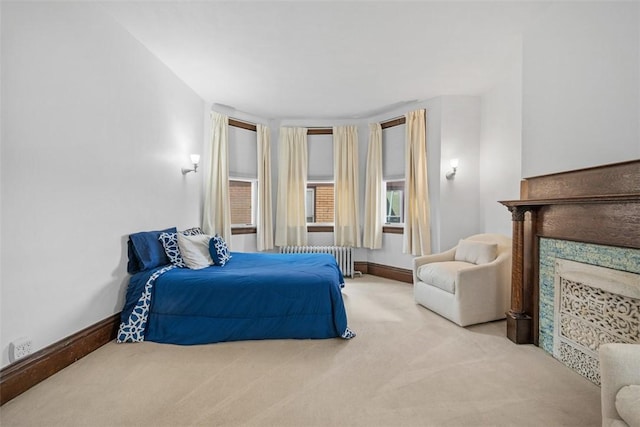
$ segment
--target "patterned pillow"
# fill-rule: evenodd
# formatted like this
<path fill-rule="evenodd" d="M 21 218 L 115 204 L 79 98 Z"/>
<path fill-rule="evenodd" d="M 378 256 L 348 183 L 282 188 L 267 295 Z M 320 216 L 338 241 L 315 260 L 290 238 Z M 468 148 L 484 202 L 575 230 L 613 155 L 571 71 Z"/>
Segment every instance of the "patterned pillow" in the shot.
<path fill-rule="evenodd" d="M 186 236 L 201 235 L 205 234 L 201 228 L 199 227 L 193 227 L 191 228 L 190 228 L 181 232 L 182 234 Z"/>
<path fill-rule="evenodd" d="M 177 239 L 177 233 L 168 233 L 164 232 L 160 234 L 159 238 L 164 248 L 166 254 L 172 264 L 178 267 L 186 268 L 186 264 L 184 262 L 178 246 Z"/>
<path fill-rule="evenodd" d="M 213 261 L 215 266 L 224 266 L 232 257 L 229 251 L 228 247 L 226 243 L 222 237 L 216 234 L 214 237 L 212 237 L 209 243 L 209 250 L 211 257 Z"/>

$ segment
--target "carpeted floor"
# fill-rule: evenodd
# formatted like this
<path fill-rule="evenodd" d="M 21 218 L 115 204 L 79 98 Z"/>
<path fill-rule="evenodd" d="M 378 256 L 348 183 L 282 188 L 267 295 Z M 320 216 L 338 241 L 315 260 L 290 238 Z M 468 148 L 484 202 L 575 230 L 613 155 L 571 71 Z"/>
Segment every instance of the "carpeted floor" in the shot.
<path fill-rule="evenodd" d="M 178 346 L 150 343 L 120 345 L 110 343 L 4 405 L 0 409 L 0 423 L 4 426 L 184 426 L 188 425 L 337 426 L 600 426 L 600 389 L 535 346 L 513 344 L 506 338 L 504 321 L 462 328 L 414 304 L 411 285 L 368 276 L 347 281 L 344 293 L 350 326 L 358 335 L 355 339 L 254 341 L 195 346 Z"/>

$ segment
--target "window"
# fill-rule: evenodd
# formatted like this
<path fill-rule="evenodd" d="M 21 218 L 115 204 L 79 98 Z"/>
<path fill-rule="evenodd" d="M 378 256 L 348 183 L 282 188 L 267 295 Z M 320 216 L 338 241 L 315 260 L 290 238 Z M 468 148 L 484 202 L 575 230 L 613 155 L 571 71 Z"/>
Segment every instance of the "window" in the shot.
<path fill-rule="evenodd" d="M 384 223 L 383 232 L 401 234 L 403 231 L 404 220 L 405 184 L 405 148 L 406 127 L 405 123 L 384 128 L 382 132 L 383 196 L 385 201 L 380 214 Z"/>
<path fill-rule="evenodd" d="M 306 202 L 306 209 L 307 223 L 329 224 L 333 224 L 334 220 L 334 183 L 307 183 Z"/>
<path fill-rule="evenodd" d="M 307 188 L 306 193 L 306 200 L 305 198 L 306 206 L 306 223 L 315 223 L 315 187 L 310 187 L 312 188 Z"/>
<path fill-rule="evenodd" d="M 241 234 L 255 228 L 257 213 L 257 136 L 255 129 L 249 129 L 232 124 L 231 119 L 228 128 L 228 155 L 230 215 L 232 234 Z"/>
<path fill-rule="evenodd" d="M 231 205 L 231 219 L 232 227 L 241 227 L 252 226 L 255 224 L 256 198 L 257 181 L 246 179 L 229 179 L 229 194 Z"/>
<path fill-rule="evenodd" d="M 404 180 L 398 180 L 394 181 L 385 181 L 385 194 L 386 198 L 384 218 L 385 224 L 404 224 Z"/>

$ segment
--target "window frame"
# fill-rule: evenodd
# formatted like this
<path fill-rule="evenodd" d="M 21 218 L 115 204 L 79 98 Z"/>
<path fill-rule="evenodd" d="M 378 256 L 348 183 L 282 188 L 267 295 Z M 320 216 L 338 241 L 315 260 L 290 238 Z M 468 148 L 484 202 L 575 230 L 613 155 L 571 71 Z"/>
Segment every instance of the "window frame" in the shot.
<path fill-rule="evenodd" d="M 305 193 L 305 212 L 306 224 L 316 224 L 315 220 L 316 214 L 315 215 L 316 192 L 316 188 L 318 188 L 314 186 L 310 188 L 307 182 Z M 309 196 L 311 192 L 313 200 L 311 204 L 309 204 Z M 311 216 L 309 215 L 308 208 L 311 207 L 313 211 Z M 313 221 L 309 221 L 310 216 Z"/>
<path fill-rule="evenodd" d="M 406 181 L 404 178 L 395 178 L 391 179 L 383 179 L 383 199 L 384 201 L 381 214 L 383 227 L 383 232 L 397 234 L 402 234 L 404 229 L 405 220 L 404 203 L 406 195 L 405 185 Z M 387 205 L 388 183 L 402 182 L 402 196 L 400 208 L 401 209 L 400 222 L 394 223 L 387 221 Z"/>

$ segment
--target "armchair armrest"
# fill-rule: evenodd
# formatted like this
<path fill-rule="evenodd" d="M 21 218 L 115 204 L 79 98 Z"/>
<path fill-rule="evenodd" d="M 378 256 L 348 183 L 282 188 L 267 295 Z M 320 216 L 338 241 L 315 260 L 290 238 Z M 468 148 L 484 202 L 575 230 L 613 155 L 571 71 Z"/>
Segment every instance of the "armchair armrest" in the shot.
<path fill-rule="evenodd" d="M 460 301 L 460 306 L 464 309 L 469 309 L 473 307 L 498 307 L 497 311 L 503 313 L 508 310 L 510 296 L 511 256 L 510 252 L 503 252 L 493 261 L 486 264 L 474 265 L 459 271 L 456 280 L 457 290 L 455 294 L 457 300 Z"/>
<path fill-rule="evenodd" d="M 467 289 L 480 290 L 487 285 L 495 286 L 496 280 L 499 274 L 498 266 L 495 262 L 477 265 L 472 265 L 471 267 L 458 271 L 458 276 L 456 280 L 458 291 L 456 294 L 460 297 L 464 297 L 465 292 Z"/>
<path fill-rule="evenodd" d="M 487 280 L 494 281 L 500 275 L 504 276 L 501 279 L 509 281 L 511 269 L 511 254 L 507 252 L 504 252 L 491 262 L 484 264 L 474 265 L 459 272 L 458 283 L 462 283 L 468 281 L 467 277 L 472 278 L 478 278 L 482 280 Z"/>
<path fill-rule="evenodd" d="M 414 268 L 417 268 L 424 264 L 436 262 L 453 261 L 455 254 L 455 247 L 448 250 L 440 253 L 421 256 L 415 257 L 413 261 L 414 264 Z"/>
<path fill-rule="evenodd" d="M 454 259 L 456 247 L 454 247 L 444 252 L 433 254 L 415 257 L 413 260 L 413 272 L 414 284 L 417 283 L 417 271 L 420 266 L 430 263 L 438 262 L 453 261 Z"/>

